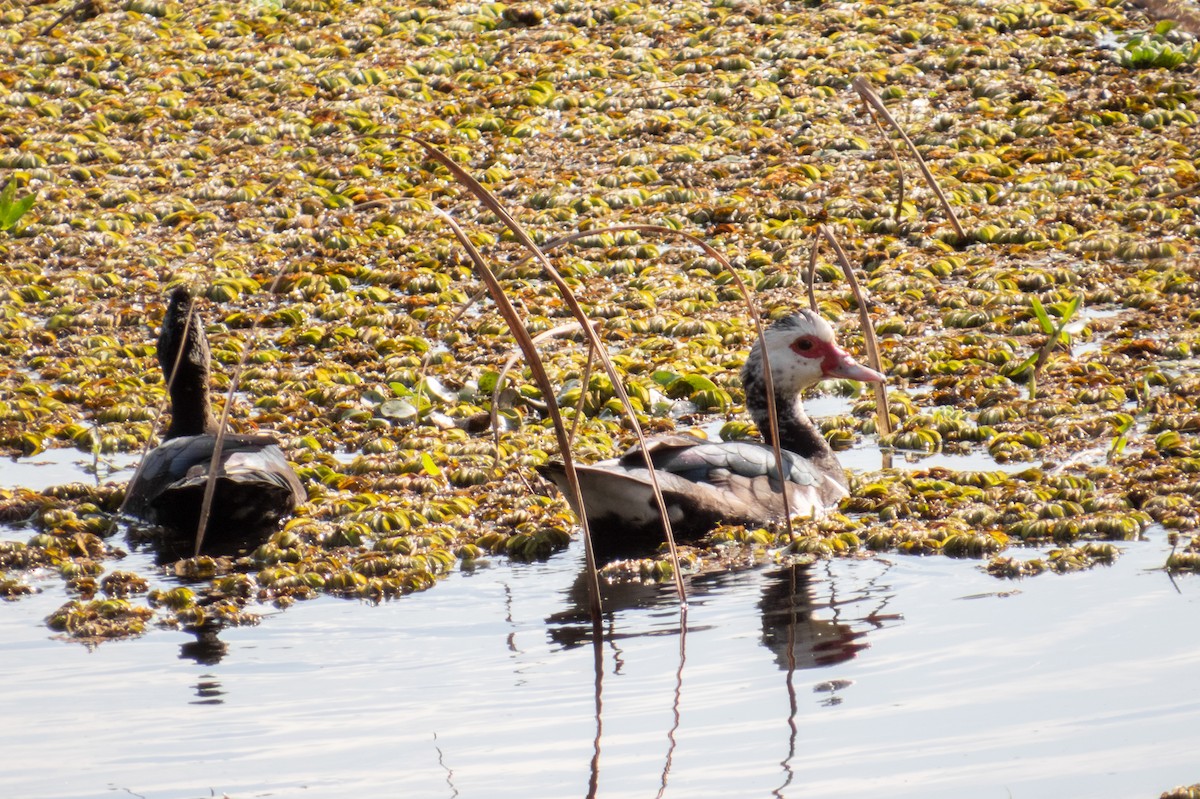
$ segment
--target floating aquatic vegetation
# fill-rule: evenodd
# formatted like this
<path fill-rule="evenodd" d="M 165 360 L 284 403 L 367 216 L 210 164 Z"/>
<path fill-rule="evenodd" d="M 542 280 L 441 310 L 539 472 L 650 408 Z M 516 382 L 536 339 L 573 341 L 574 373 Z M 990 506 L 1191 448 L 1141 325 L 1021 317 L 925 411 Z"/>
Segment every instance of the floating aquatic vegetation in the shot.
<path fill-rule="evenodd" d="M 1114 60 L 1122 66 L 1137 69 L 1153 69 L 1157 68 L 1174 69 L 1184 65 L 1194 64 L 1200 57 L 1200 47 L 1193 41 L 1171 41 L 1169 24 L 1162 27 L 1167 35 L 1157 32 L 1136 34 L 1114 52 Z"/>
<path fill-rule="evenodd" d="M 221 381 L 248 355 L 230 411 L 233 429 L 277 432 L 311 496 L 288 534 L 226 557 L 186 559 L 167 575 L 203 600 L 204 615 L 150 598 L 181 586 L 119 578 L 121 486 L 0 490 L 0 569 L 18 602 L 34 568 L 58 575 L 82 604 L 121 601 L 184 627 L 234 622 L 259 602 L 280 604 L 323 593 L 378 599 L 428 587 L 455 566 L 497 554 L 543 558 L 565 545 L 574 524 L 564 504 L 532 496 L 524 482 L 553 449 L 542 392 L 521 366 L 511 372 L 498 453 L 470 421 L 491 410 L 490 384 L 513 347 L 506 324 L 487 303 L 463 308 L 480 288 L 458 246 L 430 209 L 451 207 L 535 332 L 564 322 L 564 306 L 497 219 L 401 133 L 427 138 L 488 187 L 539 243 L 581 230 L 586 236 L 556 251 L 555 263 L 594 320 L 646 430 L 721 424 L 727 437 L 749 435 L 732 381 L 754 335 L 718 262 L 680 241 L 632 231 L 586 233 L 616 224 L 654 224 L 699 235 L 727 256 L 772 319 L 805 303 L 796 276 L 819 225 L 828 226 L 863 273 L 890 383 L 895 456 L 937 453 L 1039 467 L 1035 472 L 886 471 L 855 477 L 860 492 L 825 522 L 799 525 L 795 548 L 813 557 L 896 551 L 987 558 L 1020 541 L 1051 571 L 1049 551 L 1196 528 L 1196 355 L 1198 128 L 1194 41 L 1125 5 L 1012 3 L 991 7 L 930 3 L 919 21 L 893 2 L 868 9 L 684 4 L 638 7 L 612 2 L 468 8 L 330 3 L 314 0 L 246 4 L 145 1 L 96 7 L 87 21 L 39 4 L 0 12 L 0 164 L 25 213 L 0 239 L 0 450 L 22 469 L 48 449 L 67 446 L 102 460 L 152 441 L 163 389 L 151 348 L 164 283 L 189 282 L 203 294 Z M 609 376 L 589 375 L 577 340 L 546 345 L 549 374 L 565 402 L 584 396 L 575 440 L 580 458 L 608 458 L 628 445 Z M 868 126 L 851 85 L 861 75 L 919 151 L 963 229 L 958 233 L 929 185 L 902 184 L 884 134 Z M 761 557 L 786 542 L 771 530 L 721 532 L 686 555 L 698 565 Z M 864 348 L 848 320 L 857 303 L 837 267 L 818 266 L 814 298 L 857 352 Z M 875 445 L 871 403 L 858 402 L 824 420 L 822 431 L 838 449 Z M 1053 338 L 1031 401 L 1028 362 Z M 133 626 L 67 623 L 87 638 Z M 1072 316 L 1055 309 L 1082 297 Z"/>
<path fill-rule="evenodd" d="M 1168 571 L 1176 573 L 1181 572 L 1200 573 L 1200 551 L 1193 547 L 1181 552 L 1174 552 L 1169 555 L 1166 562 L 1166 567 Z"/>
<path fill-rule="evenodd" d="M 63 632 L 72 638 L 91 642 L 139 636 L 145 631 L 146 623 L 155 615 L 151 609 L 133 604 L 124 599 L 105 599 L 88 601 L 72 600 L 55 611 L 47 620 L 47 625 L 52 629 Z"/>
<path fill-rule="evenodd" d="M 0 598 L 10 600 L 34 593 L 34 589 L 19 578 L 4 574 L 0 576 Z"/>
<path fill-rule="evenodd" d="M 1200 783 L 1188 786 L 1178 786 L 1162 793 L 1159 799 L 1200 799 Z"/>
<path fill-rule="evenodd" d="M 31 194 L 16 198 L 17 184 L 15 180 L 9 180 L 0 191 L 0 231 L 6 231 L 14 228 L 22 217 L 31 209 L 37 197 Z"/>

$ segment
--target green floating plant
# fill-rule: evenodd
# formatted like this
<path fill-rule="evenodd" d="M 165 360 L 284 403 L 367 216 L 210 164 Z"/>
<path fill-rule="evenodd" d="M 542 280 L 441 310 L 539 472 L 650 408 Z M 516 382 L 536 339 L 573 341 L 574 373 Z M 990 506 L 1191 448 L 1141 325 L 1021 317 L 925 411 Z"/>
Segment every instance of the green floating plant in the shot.
<path fill-rule="evenodd" d="M 1124 413 L 1117 413 L 1113 420 L 1116 430 L 1116 435 L 1110 444 L 1106 458 L 1107 462 L 1111 463 L 1122 454 L 1128 443 L 1128 437 L 1134 425 L 1135 417 Z"/>
<path fill-rule="evenodd" d="M 1042 332 L 1046 334 L 1047 339 L 1041 348 L 1012 371 L 1010 376 L 1015 377 L 1027 376 L 1028 380 L 1030 400 L 1036 399 L 1037 389 L 1037 377 L 1048 360 L 1050 353 L 1060 345 L 1068 345 L 1070 339 L 1065 329 L 1082 304 L 1082 295 L 1076 295 L 1069 300 L 1051 305 L 1050 308 L 1062 319 L 1056 326 L 1046 309 L 1036 297 L 1031 298 L 1032 307 Z"/>
<path fill-rule="evenodd" d="M 1124 67 L 1134 69 L 1175 69 L 1181 66 L 1195 64 L 1200 57 L 1200 43 L 1192 41 L 1175 43 L 1167 35 L 1173 25 L 1169 22 L 1164 22 L 1155 27 L 1155 32 L 1136 35 L 1114 53 L 1116 62 Z"/>
<path fill-rule="evenodd" d="M 0 230 L 12 230 L 17 223 L 34 204 L 36 197 L 32 194 L 16 199 L 16 192 L 17 188 L 15 180 L 10 180 L 0 192 Z"/>

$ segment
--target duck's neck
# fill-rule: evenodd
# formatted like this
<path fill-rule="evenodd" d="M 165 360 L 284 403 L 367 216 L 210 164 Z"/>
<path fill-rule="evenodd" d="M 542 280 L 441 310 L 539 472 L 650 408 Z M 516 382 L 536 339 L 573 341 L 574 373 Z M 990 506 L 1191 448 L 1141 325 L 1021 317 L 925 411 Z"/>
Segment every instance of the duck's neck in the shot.
<path fill-rule="evenodd" d="M 165 439 L 205 434 L 215 434 L 217 427 L 217 421 L 213 412 L 208 390 L 208 371 L 204 369 L 193 369 L 191 364 L 184 362 L 171 388 L 171 422 L 164 436 Z"/>
<path fill-rule="evenodd" d="M 210 372 L 211 356 L 200 316 L 193 312 L 192 300 L 186 289 L 177 288 L 172 294 L 162 325 L 157 344 L 157 356 L 164 380 L 168 382 L 171 401 L 171 422 L 163 438 L 169 439 L 187 436 L 216 433 L 218 425 L 212 409 L 208 391 Z"/>
<path fill-rule="evenodd" d="M 778 419 L 779 441 L 781 448 L 801 456 L 809 460 L 840 483 L 845 483 L 845 474 L 831 447 L 806 413 L 799 395 L 788 395 L 775 391 L 775 407 Z M 774 423 L 768 411 L 766 387 L 760 375 L 744 380 L 747 411 L 758 427 L 765 442 L 770 443 Z"/>

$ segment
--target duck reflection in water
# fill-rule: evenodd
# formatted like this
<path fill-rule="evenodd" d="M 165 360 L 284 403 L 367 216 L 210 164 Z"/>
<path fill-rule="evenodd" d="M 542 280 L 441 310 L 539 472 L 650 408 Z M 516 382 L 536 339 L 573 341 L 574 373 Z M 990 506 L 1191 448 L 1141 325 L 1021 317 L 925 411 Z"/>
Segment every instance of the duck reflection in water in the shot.
<path fill-rule="evenodd" d="M 766 579 L 759 605 L 763 627 L 762 643 L 774 653 L 777 665 L 784 670 L 819 668 L 845 662 L 869 646 L 864 640 L 868 630 L 855 628 L 853 624 L 839 619 L 840 609 L 831 591 L 829 596 L 818 599 L 812 564 L 796 564 L 764 575 Z M 819 610 L 833 610 L 833 618 L 817 618 Z"/>
<path fill-rule="evenodd" d="M 661 627 L 648 631 L 640 629 L 628 632 L 617 632 L 612 623 L 617 613 L 638 610 L 669 610 L 678 600 L 673 584 L 630 580 L 610 581 L 600 578 L 600 591 L 606 629 L 605 640 L 611 641 L 656 635 L 674 635 L 679 632 L 676 628 Z M 566 593 L 569 607 L 546 618 L 550 640 L 568 649 L 591 643 L 593 629 L 590 616 L 587 573 L 585 569 L 580 572 Z M 714 578 L 723 578 L 726 574 L 708 574 L 685 578 L 689 599 L 695 599 L 707 593 Z M 688 631 L 706 629 L 689 623 Z"/>
<path fill-rule="evenodd" d="M 196 636 L 196 640 L 187 642 L 181 645 L 179 659 L 184 660 L 191 660 L 200 665 L 217 665 L 228 652 L 228 645 L 219 638 L 219 633 L 224 627 L 218 624 L 209 622 L 197 629 L 190 630 Z"/>
<path fill-rule="evenodd" d="M 878 607 L 861 616 L 846 614 L 846 607 L 870 599 L 881 605 L 887 599 L 873 594 L 871 586 L 861 588 L 845 599 L 838 597 L 834 580 L 816 576 L 814 564 L 798 563 L 765 573 L 751 570 L 733 571 L 695 575 L 685 580 L 691 603 L 708 595 L 738 591 L 737 585 L 759 578 L 762 592 L 758 605 L 762 621 L 762 645 L 773 652 L 776 664 L 783 670 L 821 668 L 845 662 L 870 645 L 865 640 L 867 633 L 899 617 L 880 614 Z M 671 608 L 679 603 L 673 585 L 634 581 L 602 582 L 601 591 L 606 618 L 611 621 L 617 612 Z M 547 618 L 550 638 L 566 649 L 590 643 L 593 631 L 588 613 L 586 573 L 581 572 L 567 593 L 571 607 Z M 669 627 L 642 628 L 629 632 L 616 632 L 611 627 L 606 637 L 613 640 L 654 635 L 677 635 L 679 630 Z M 713 627 L 689 622 L 688 631 L 693 633 Z M 694 613 L 691 622 L 704 616 Z"/>
<path fill-rule="evenodd" d="M 209 622 L 199 628 L 190 630 L 195 636 L 195 640 L 181 644 L 179 659 L 192 661 L 201 666 L 212 666 L 220 663 L 228 651 L 228 645 L 218 637 L 219 632 L 225 628 L 221 625 Z M 226 692 L 217 676 L 209 673 L 200 674 L 195 686 L 195 698 L 188 703 L 194 705 L 220 705 L 225 703 L 223 697 Z"/>
<path fill-rule="evenodd" d="M 136 550 L 144 549 L 152 553 L 157 566 L 170 566 L 195 555 L 195 544 L 194 531 L 183 531 L 168 527 L 140 523 L 135 520 L 128 525 L 126 535 L 128 545 Z M 221 535 L 205 540 L 202 553 L 213 558 L 235 558 L 248 554 L 263 543 L 265 532 L 257 529 L 241 530 L 227 530 L 221 530 Z"/>

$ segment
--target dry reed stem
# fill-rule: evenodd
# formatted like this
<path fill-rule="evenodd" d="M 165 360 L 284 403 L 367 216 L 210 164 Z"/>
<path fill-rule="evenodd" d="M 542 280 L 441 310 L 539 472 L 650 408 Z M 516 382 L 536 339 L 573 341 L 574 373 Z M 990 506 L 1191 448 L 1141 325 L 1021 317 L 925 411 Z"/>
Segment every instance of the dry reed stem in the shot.
<path fill-rule="evenodd" d="M 897 196 L 894 213 L 894 217 L 897 221 L 901 218 L 906 190 L 906 177 L 900 156 L 891 138 L 887 136 L 886 130 L 876 115 L 870 113 L 871 119 L 887 146 L 897 169 Z"/>
<path fill-rule="evenodd" d="M 867 304 L 865 292 L 858 283 L 848 257 L 836 237 L 826 225 L 820 225 L 818 230 L 834 249 L 858 305 L 866 352 L 869 363 L 874 369 L 882 374 L 883 369 L 877 340 Z M 884 382 L 873 383 L 877 406 L 877 435 L 887 435 L 891 433 L 890 418 L 888 408 L 886 386 Z"/>
<path fill-rule="evenodd" d="M 94 0 L 80 0 L 64 11 L 51 23 L 40 32 L 40 36 L 49 36 L 50 33 L 68 18 L 82 14 L 89 18 L 94 17 L 103 10 L 96 6 Z"/>
<path fill-rule="evenodd" d="M 431 144 L 415 137 L 404 136 L 404 138 L 419 145 L 436 160 L 448 169 L 458 182 L 467 188 L 512 231 L 520 243 L 537 258 L 584 331 L 592 348 L 598 355 L 621 401 L 631 425 L 641 446 L 669 549 L 676 589 L 681 605 L 686 605 L 686 591 L 683 583 L 677 548 L 663 495 L 646 446 L 646 440 L 627 392 L 597 334 L 574 294 L 544 253 L 523 228 L 491 193 L 454 161 Z M 600 608 L 598 573 L 590 530 L 584 517 L 581 524 L 585 540 L 585 557 L 590 586 L 594 591 L 594 608 Z M 569 459 L 569 441 L 560 438 L 560 444 L 567 444 L 567 449 L 562 453 L 569 482 L 581 509 L 585 507 L 579 490 L 573 462 Z M 599 633 L 600 620 L 598 610 L 593 620 Z M 547 400 L 552 399 L 552 394 L 547 394 Z M 505 304 L 510 304 L 505 296 Z"/>
<path fill-rule="evenodd" d="M 575 414 L 569 434 L 569 440 L 573 445 L 583 413 L 585 402 L 589 391 L 590 377 L 594 367 L 595 359 L 595 351 L 589 344 L 588 351 L 588 356 L 581 379 L 581 393 L 575 409 Z"/>
<path fill-rule="evenodd" d="M 522 354 L 519 350 L 510 355 L 500 370 L 492 394 L 492 400 L 489 416 L 495 448 L 494 466 L 498 466 L 500 462 L 500 445 L 498 409 L 501 395 L 508 373 Z M 550 339 L 581 329 L 579 323 L 572 321 L 543 331 L 531 339 L 536 346 Z M 572 425 L 568 440 L 572 443 L 577 431 L 578 420 L 582 410 L 582 404 L 586 394 L 586 388 L 581 393 L 581 397 L 576 409 L 576 417 Z M 589 345 L 589 356 L 584 376 L 584 386 L 586 387 L 593 361 L 593 356 Z"/>
<path fill-rule="evenodd" d="M 476 271 L 487 287 L 497 307 L 525 356 L 535 381 L 543 394 L 559 443 L 570 490 L 582 508 L 582 495 L 565 428 L 554 394 L 553 388 L 533 340 L 496 276 L 456 220 L 442 209 L 434 207 L 434 211 L 447 223 L 475 265 Z M 597 644 L 601 635 L 602 609 L 598 575 L 589 528 L 585 513 L 580 521 L 584 533 L 586 568 L 589 591 L 589 607 Z"/>
<path fill-rule="evenodd" d="M 760 343 L 764 368 L 764 379 L 767 396 L 768 415 L 773 419 L 778 418 L 775 400 L 774 383 L 765 341 L 765 332 L 748 287 L 722 253 L 694 235 L 662 226 L 641 224 L 624 224 L 580 231 L 553 239 L 546 244 L 546 251 L 587 236 L 628 231 L 651 233 L 667 236 L 678 236 L 696 246 L 707 255 L 715 260 L 727 271 L 746 302 L 749 316 L 755 328 L 757 339 Z M 794 541 L 794 530 L 792 525 L 789 500 L 781 482 L 780 488 L 786 529 L 789 542 Z M 770 441 L 780 475 L 784 474 L 782 451 L 777 430 L 774 425 L 771 430 Z"/>
<path fill-rule="evenodd" d="M 815 236 L 809 256 L 808 268 L 805 277 L 805 285 L 810 309 L 814 312 L 818 312 L 818 308 L 814 288 L 816 266 L 820 248 L 821 236 Z"/>
<path fill-rule="evenodd" d="M 259 328 L 266 313 L 261 313 L 256 316 L 248 334 L 246 344 L 230 377 L 230 383 L 218 425 L 197 527 L 194 556 L 199 556 L 214 497 L 225 436 L 227 432 L 229 416 L 234 402 L 234 398 L 245 363 L 254 350 Z M 281 280 L 289 267 L 285 262 L 276 273 L 267 290 L 267 294 L 274 295 Z"/>
<path fill-rule="evenodd" d="M 966 235 L 952 207 L 915 145 L 890 113 L 870 84 L 864 77 L 860 76 L 854 79 L 852 86 L 867 106 L 869 114 L 872 110 L 885 119 L 900 135 L 915 158 L 926 181 L 936 196 L 960 239 L 964 239 Z"/>

